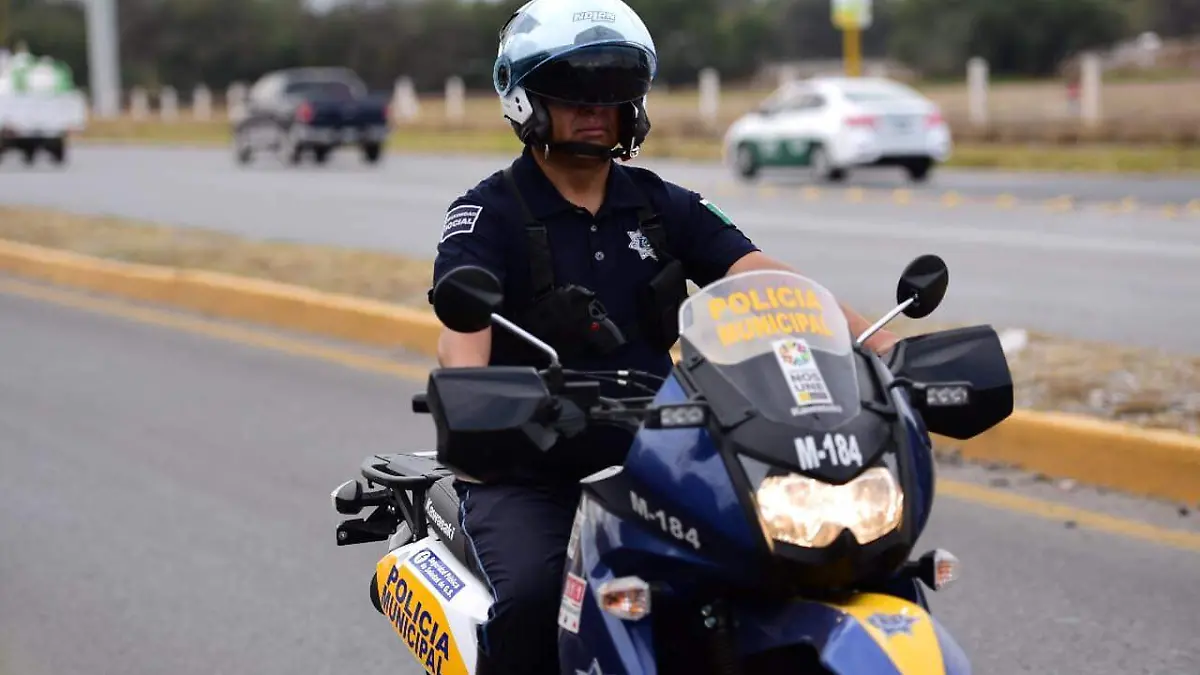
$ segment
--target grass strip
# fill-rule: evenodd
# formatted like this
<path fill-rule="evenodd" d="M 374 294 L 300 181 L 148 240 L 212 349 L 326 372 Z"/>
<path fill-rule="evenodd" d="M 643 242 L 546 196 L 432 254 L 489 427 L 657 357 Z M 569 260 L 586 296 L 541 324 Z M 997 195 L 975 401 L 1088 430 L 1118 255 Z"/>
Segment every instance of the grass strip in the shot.
<path fill-rule="evenodd" d="M 946 166 L 996 169 L 1010 171 L 1043 171 L 1159 173 L 1200 172 L 1200 148 L 1168 145 L 1127 145 L 1093 144 L 1070 145 L 1034 144 L 958 143 Z M 205 122 L 182 120 L 170 123 L 151 120 L 93 120 L 79 137 L 83 139 L 125 143 L 232 147 L 229 123 L 223 121 Z M 506 129 L 461 129 L 398 127 L 388 141 L 392 151 L 512 154 L 520 150 L 519 141 Z M 681 159 L 697 161 L 717 161 L 721 159 L 721 147 L 717 139 L 662 133 L 653 137 L 644 150 L 644 157 Z"/>
<path fill-rule="evenodd" d="M 0 238 L 122 261 L 214 271 L 366 297 L 429 310 L 425 294 L 431 282 L 432 262 L 391 253 L 278 241 L 252 240 L 221 232 L 189 228 L 177 228 L 119 218 L 82 216 L 49 210 L 0 206 Z M 1066 412 L 1200 435 L 1200 358 L 1128 346 L 1090 343 L 1030 332 L 1026 346 L 1009 357 L 1015 384 L 1017 407 L 1037 410 Z M 889 327 L 904 336 L 949 327 L 932 321 L 914 321 L 901 317 Z"/>

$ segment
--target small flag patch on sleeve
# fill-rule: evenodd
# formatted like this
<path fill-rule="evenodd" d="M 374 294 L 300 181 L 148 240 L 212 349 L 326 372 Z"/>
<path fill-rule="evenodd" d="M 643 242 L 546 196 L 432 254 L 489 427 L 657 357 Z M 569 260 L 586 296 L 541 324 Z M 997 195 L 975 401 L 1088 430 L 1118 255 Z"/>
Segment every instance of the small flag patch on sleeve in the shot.
<path fill-rule="evenodd" d="M 706 198 L 702 198 L 699 202 L 703 205 L 723 222 L 727 225 L 733 225 L 732 220 L 718 207 Z"/>

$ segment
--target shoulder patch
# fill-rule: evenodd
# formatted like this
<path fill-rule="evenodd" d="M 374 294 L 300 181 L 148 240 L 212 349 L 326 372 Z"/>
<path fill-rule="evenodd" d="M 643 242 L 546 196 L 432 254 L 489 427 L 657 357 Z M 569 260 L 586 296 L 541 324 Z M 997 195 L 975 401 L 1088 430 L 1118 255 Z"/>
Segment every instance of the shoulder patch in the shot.
<path fill-rule="evenodd" d="M 443 242 L 454 235 L 472 232 L 483 207 L 476 205 L 461 205 L 450 209 L 447 213 L 440 242 Z"/>
<path fill-rule="evenodd" d="M 733 225 L 732 220 L 718 207 L 706 198 L 701 198 L 700 203 L 727 225 Z"/>

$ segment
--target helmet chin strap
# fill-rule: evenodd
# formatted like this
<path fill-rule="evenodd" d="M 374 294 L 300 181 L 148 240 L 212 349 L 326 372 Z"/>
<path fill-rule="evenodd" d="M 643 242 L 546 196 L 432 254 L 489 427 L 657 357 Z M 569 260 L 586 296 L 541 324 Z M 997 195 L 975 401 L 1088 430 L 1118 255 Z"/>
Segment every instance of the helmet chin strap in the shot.
<path fill-rule="evenodd" d="M 600 159 L 615 159 L 624 157 L 625 151 L 619 146 L 611 148 L 601 145 L 575 141 L 567 141 L 543 144 L 542 148 L 544 157 L 549 157 L 552 152 L 558 152 L 577 156 L 594 157 Z"/>
<path fill-rule="evenodd" d="M 573 141 L 566 141 L 543 144 L 543 150 L 544 156 L 548 157 L 552 152 L 573 155 L 608 159 L 614 157 L 614 150 L 602 145 Z"/>

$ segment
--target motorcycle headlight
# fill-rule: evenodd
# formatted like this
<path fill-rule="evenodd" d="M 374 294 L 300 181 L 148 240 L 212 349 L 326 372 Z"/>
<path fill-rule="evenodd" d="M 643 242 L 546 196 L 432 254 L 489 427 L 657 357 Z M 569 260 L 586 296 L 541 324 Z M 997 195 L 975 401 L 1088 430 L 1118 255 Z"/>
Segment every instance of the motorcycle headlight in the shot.
<path fill-rule="evenodd" d="M 845 485 L 830 485 L 795 473 L 764 478 L 756 492 L 757 507 L 767 534 L 774 539 L 803 547 L 818 548 L 830 545 L 844 529 L 849 529 L 860 544 L 866 544 L 883 536 L 895 529 L 902 520 L 904 495 L 893 473 L 884 467 L 873 467 Z"/>

